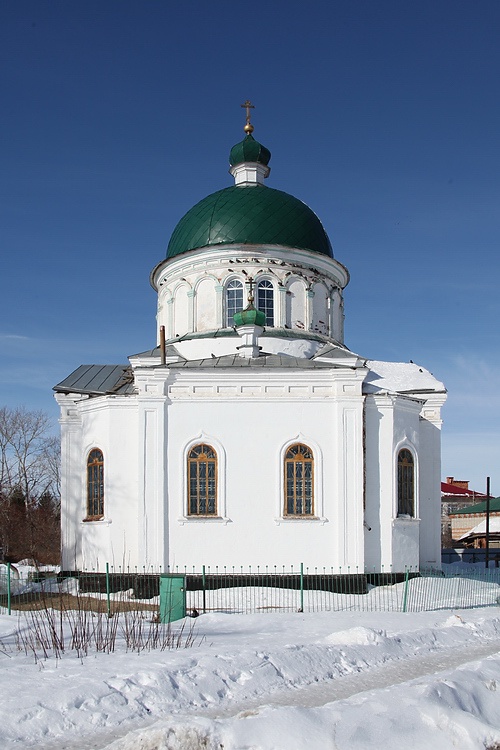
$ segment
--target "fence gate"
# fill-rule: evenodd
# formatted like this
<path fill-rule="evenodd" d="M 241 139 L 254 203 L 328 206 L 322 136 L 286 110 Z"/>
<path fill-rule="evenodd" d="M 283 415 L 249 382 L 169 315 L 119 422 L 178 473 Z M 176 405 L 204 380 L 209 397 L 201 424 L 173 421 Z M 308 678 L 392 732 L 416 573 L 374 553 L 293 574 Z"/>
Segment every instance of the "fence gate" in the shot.
<path fill-rule="evenodd" d="M 184 618 L 186 614 L 186 592 L 185 575 L 181 574 L 160 574 L 160 622 L 167 623 Z"/>

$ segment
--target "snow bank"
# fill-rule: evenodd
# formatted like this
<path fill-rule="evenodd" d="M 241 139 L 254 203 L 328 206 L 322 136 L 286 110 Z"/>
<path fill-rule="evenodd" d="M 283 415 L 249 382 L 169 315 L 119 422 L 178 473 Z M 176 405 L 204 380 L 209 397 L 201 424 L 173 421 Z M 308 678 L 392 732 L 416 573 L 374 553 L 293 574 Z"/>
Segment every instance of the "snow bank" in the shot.
<path fill-rule="evenodd" d="M 16 630 L 24 625 L 16 617 L 0 616 L 0 679 L 2 683 L 2 705 L 0 709 L 0 746 L 50 750 L 103 748 L 144 750 L 210 748 L 229 750 L 321 749 L 354 750 L 370 748 L 389 750 L 410 744 L 413 748 L 484 748 L 486 743 L 500 738 L 500 656 L 436 676 L 413 679 L 428 659 L 438 659 L 428 670 L 449 669 L 457 657 L 464 660 L 500 649 L 500 608 L 492 609 L 425 613 L 360 613 L 356 612 L 241 615 L 210 614 L 198 617 L 193 648 L 128 654 L 118 638 L 116 652 L 80 659 L 71 654 L 34 664 L 33 659 L 16 649 Z"/>

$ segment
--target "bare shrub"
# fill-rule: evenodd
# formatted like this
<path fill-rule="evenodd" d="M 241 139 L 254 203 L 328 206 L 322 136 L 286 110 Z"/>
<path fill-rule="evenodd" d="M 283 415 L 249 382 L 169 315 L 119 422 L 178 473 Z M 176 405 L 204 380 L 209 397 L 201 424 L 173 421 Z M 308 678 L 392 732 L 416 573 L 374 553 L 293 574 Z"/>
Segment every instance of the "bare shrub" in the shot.
<path fill-rule="evenodd" d="M 123 602 L 114 602 L 114 612 L 108 614 L 101 600 L 92 600 L 79 594 L 70 597 L 60 588 L 58 593 L 45 593 L 42 586 L 42 592 L 37 608 L 20 610 L 16 639 L 16 648 L 33 657 L 35 662 L 52 657 L 59 659 L 66 653 L 73 652 L 81 659 L 92 653 L 114 653 L 118 640 L 125 645 L 127 651 L 135 652 L 189 648 L 195 645 L 196 640 L 194 619 L 187 625 L 184 619 L 177 629 L 170 623 L 160 623 L 156 607 L 150 606 L 146 609 L 141 609 L 136 601 L 135 606 L 120 606 Z"/>

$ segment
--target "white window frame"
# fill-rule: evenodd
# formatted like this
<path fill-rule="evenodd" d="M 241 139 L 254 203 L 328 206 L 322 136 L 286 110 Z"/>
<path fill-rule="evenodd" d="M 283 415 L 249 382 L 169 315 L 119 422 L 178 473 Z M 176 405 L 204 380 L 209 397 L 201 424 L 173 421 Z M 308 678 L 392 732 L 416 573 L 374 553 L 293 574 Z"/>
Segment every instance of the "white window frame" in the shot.
<path fill-rule="evenodd" d="M 226 453 L 221 443 L 213 436 L 203 432 L 185 444 L 182 455 L 182 463 L 180 480 L 182 483 L 182 503 L 178 520 L 180 524 L 189 523 L 227 523 L 231 520 L 227 517 L 226 500 Z M 188 457 L 191 450 L 196 446 L 203 443 L 208 445 L 213 448 L 217 455 L 217 515 L 197 516 L 199 515 L 190 515 L 188 511 Z"/>
<path fill-rule="evenodd" d="M 265 313 L 266 317 L 266 321 L 265 325 L 271 327 L 276 327 L 276 301 L 275 286 L 272 280 L 267 277 L 259 278 L 256 285 L 256 302 L 255 307 Z M 261 287 L 271 290 L 272 310 L 272 321 L 270 324 L 267 320 L 267 307 L 261 307 L 259 299 L 259 291 Z M 269 286 L 264 287 L 264 283 Z"/>
<path fill-rule="evenodd" d="M 318 522 L 325 523 L 327 520 L 324 515 L 323 461 L 322 452 L 318 444 L 307 436 L 300 433 L 283 444 L 279 452 L 279 465 L 276 480 L 275 524 L 279 525 L 283 523 L 305 523 Z M 313 452 L 314 468 L 313 501 L 314 515 L 304 516 L 285 515 L 285 457 L 289 448 L 297 443 L 304 444 Z"/>
<path fill-rule="evenodd" d="M 230 317 L 232 318 L 235 313 L 241 310 L 245 308 L 245 283 L 239 278 L 234 276 L 225 281 L 224 287 L 224 303 L 223 307 L 224 319 L 224 327 L 229 327 L 229 328 L 234 326 L 234 322 L 230 322 Z M 242 305 L 240 310 L 235 309 L 233 315 L 229 316 L 228 293 L 232 284 L 236 282 L 241 286 L 242 301 Z"/>

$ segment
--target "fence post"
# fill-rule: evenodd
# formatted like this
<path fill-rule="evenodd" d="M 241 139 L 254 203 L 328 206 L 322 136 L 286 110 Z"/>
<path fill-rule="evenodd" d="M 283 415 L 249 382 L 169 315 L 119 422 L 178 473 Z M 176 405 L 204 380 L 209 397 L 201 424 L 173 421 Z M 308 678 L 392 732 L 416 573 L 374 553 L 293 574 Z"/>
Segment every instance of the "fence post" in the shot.
<path fill-rule="evenodd" d="M 203 612 L 205 615 L 206 611 L 206 572 L 205 565 L 203 565 L 202 568 L 202 594 Z"/>
<path fill-rule="evenodd" d="M 109 568 L 109 564 L 110 563 L 106 562 L 106 584 L 107 606 L 107 615 L 109 619 L 111 615 L 110 606 L 110 589 Z"/>
<path fill-rule="evenodd" d="M 11 564 L 9 561 L 7 564 L 7 596 L 8 614 L 11 615 Z"/>
<path fill-rule="evenodd" d="M 408 594 L 409 576 L 409 570 L 407 566 L 405 569 L 405 584 L 404 588 L 403 605 L 403 612 L 407 612 L 407 598 Z"/>
<path fill-rule="evenodd" d="M 304 567 L 302 562 L 301 561 L 300 568 L 300 612 L 304 612 Z"/>

